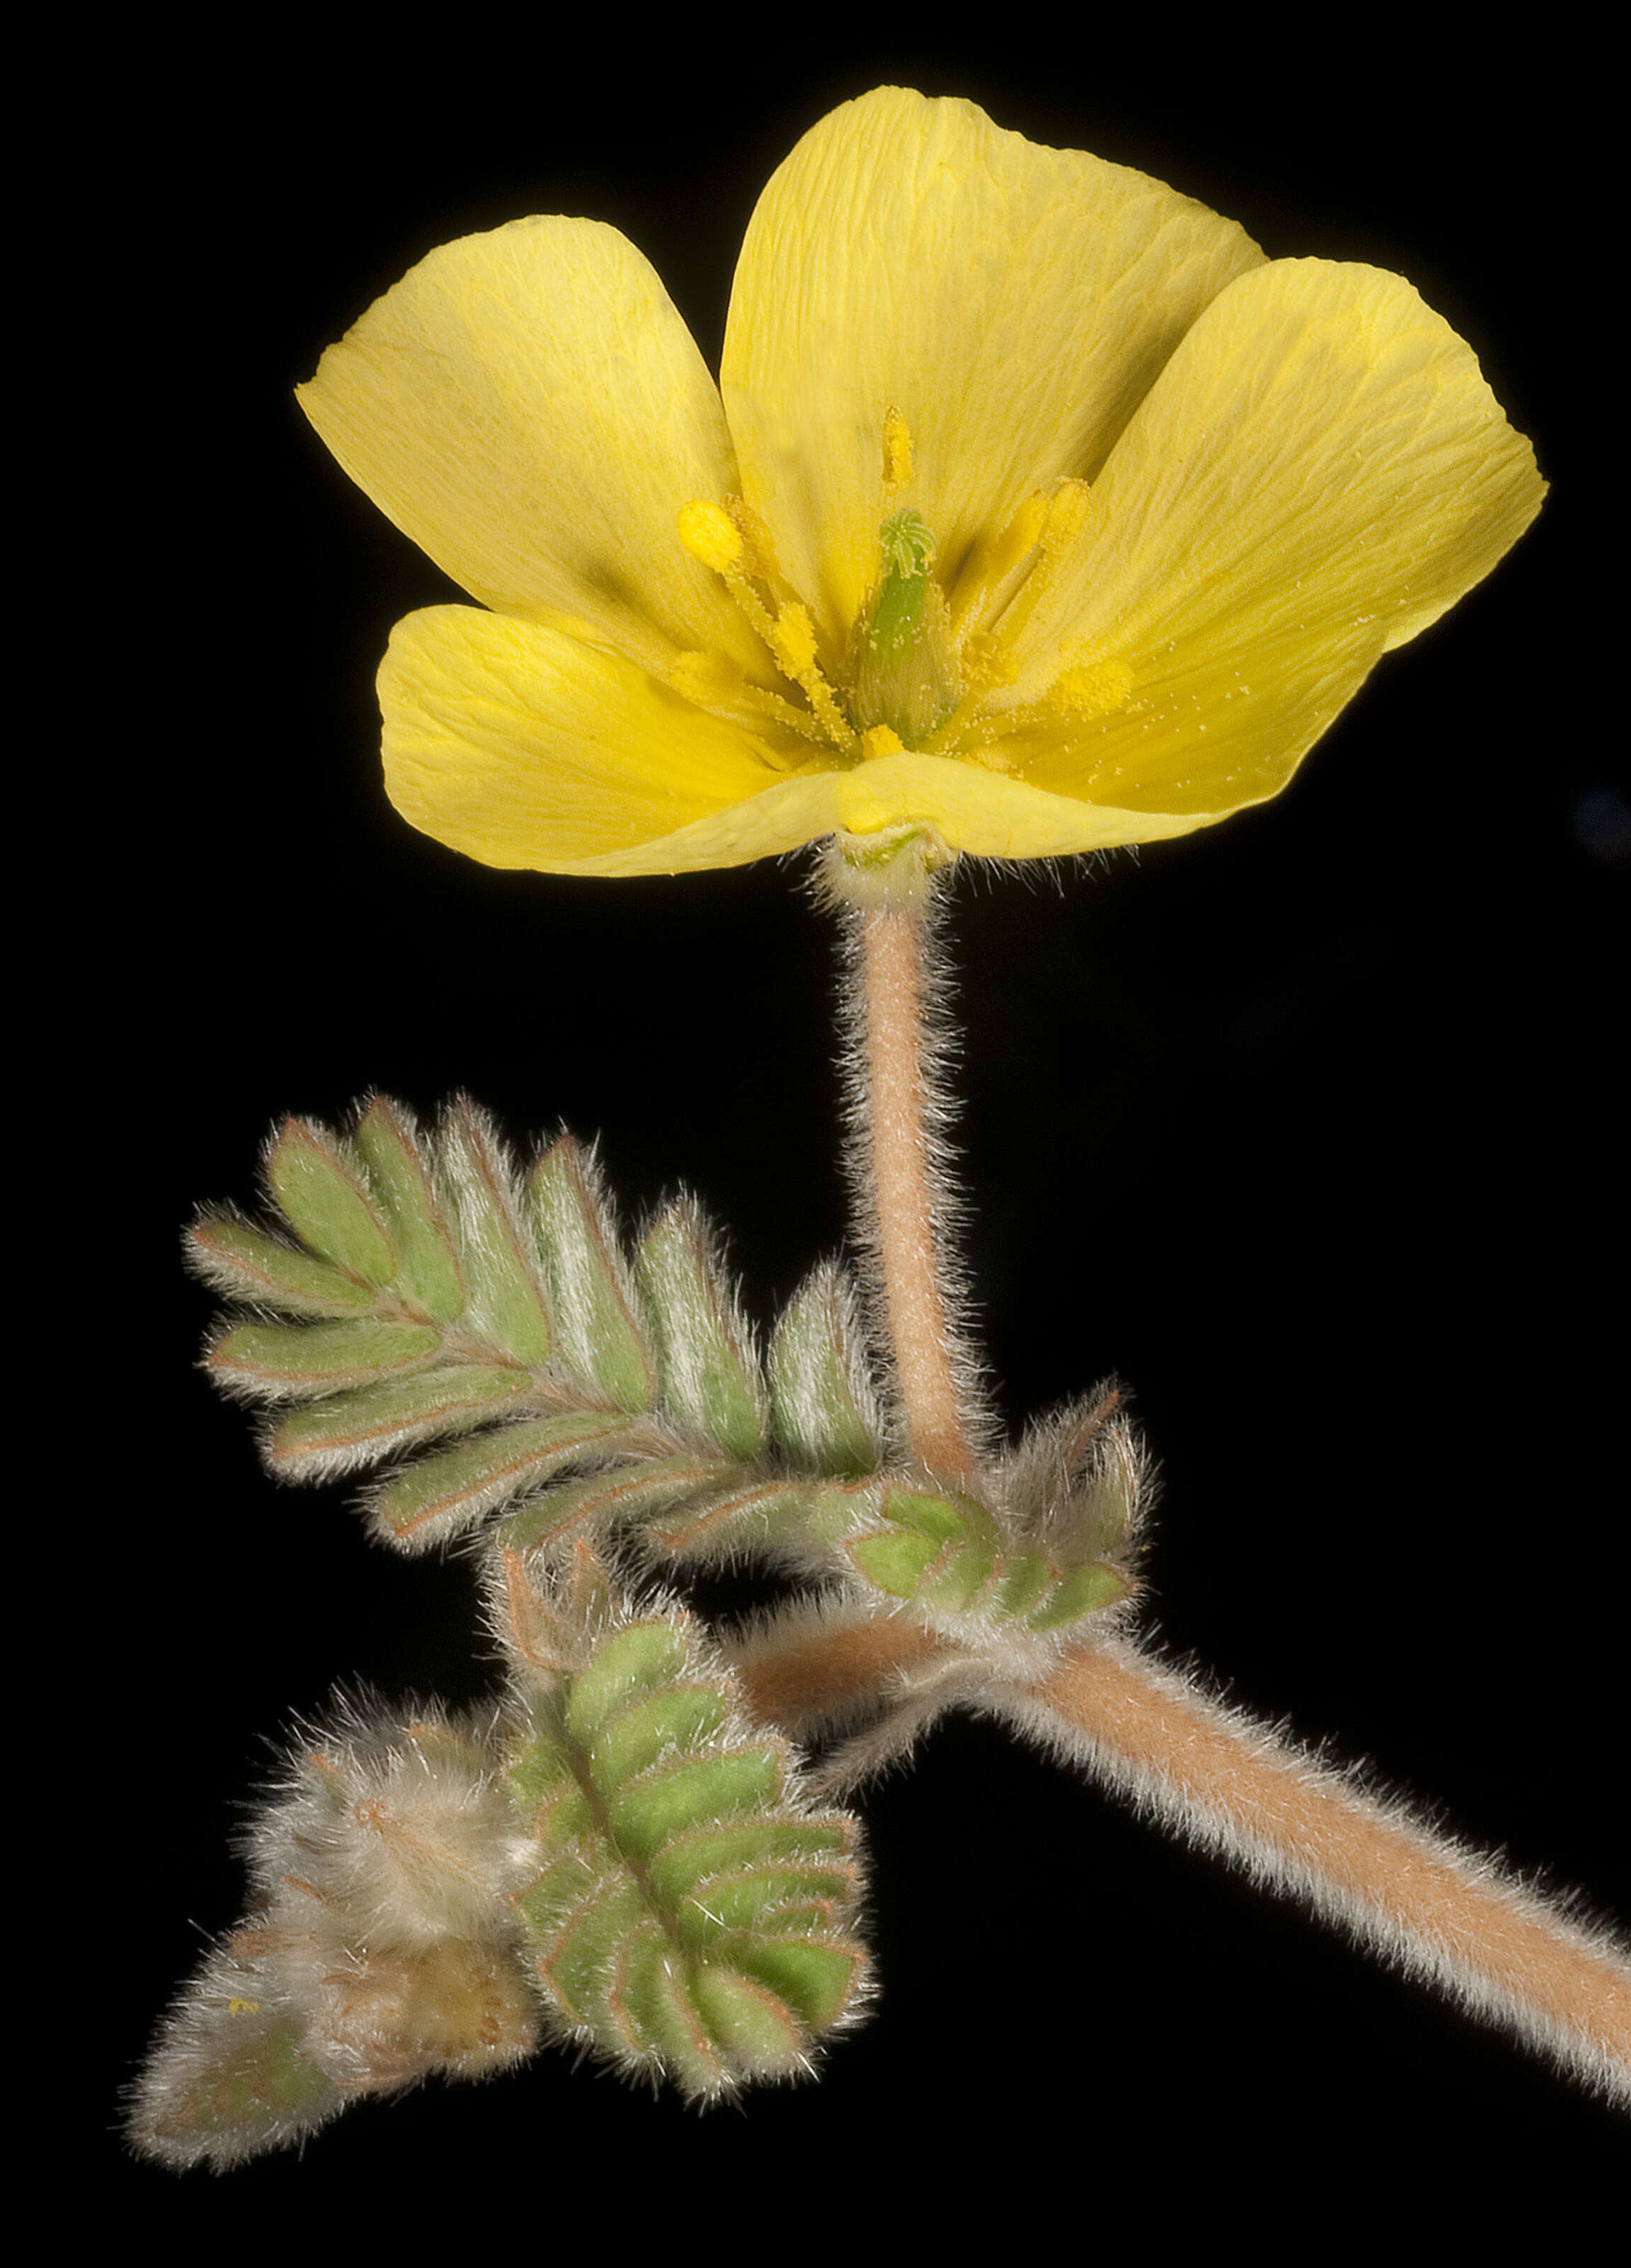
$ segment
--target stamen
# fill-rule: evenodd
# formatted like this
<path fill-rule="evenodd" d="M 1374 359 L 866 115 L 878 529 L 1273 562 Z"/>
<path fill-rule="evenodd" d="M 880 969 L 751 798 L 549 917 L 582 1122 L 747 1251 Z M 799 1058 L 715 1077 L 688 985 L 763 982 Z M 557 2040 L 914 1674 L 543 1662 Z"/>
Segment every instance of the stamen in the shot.
<path fill-rule="evenodd" d="M 1037 541 L 1037 559 L 1002 613 L 997 632 L 1006 644 L 1020 637 L 1052 582 L 1059 559 L 1076 540 L 1087 520 L 1089 506 L 1088 483 L 1079 479 L 1065 480 L 1048 499 Z"/>
<path fill-rule="evenodd" d="M 1125 661 L 1113 658 L 1075 663 L 1066 669 L 1040 699 L 995 711 L 987 722 L 998 725 L 1006 738 L 1074 725 L 1089 724 L 1115 713 L 1125 705 L 1135 686 L 1135 673 Z M 956 749 L 957 755 L 999 770 L 1009 768 L 1003 760 L 969 746 Z"/>
<path fill-rule="evenodd" d="M 1125 704 L 1134 687 L 1134 672 L 1125 661 L 1112 659 L 1075 665 L 1063 672 L 1047 696 L 1048 704 L 1081 717 L 1097 717 L 1111 714 Z"/>
<path fill-rule="evenodd" d="M 771 643 L 779 667 L 797 683 L 815 668 L 816 658 L 814 629 L 809 615 L 802 606 L 793 604 L 782 608 L 773 626 Z"/>
<path fill-rule="evenodd" d="M 742 672 L 725 657 L 712 652 L 698 651 L 679 653 L 669 666 L 668 681 L 673 688 L 693 704 L 711 711 L 727 710 L 735 706 L 747 683 Z"/>
<path fill-rule="evenodd" d="M 965 641 L 959 658 L 966 702 L 970 696 L 983 696 L 1011 683 L 1018 673 L 1017 666 L 1002 637 L 997 631 L 978 631 Z"/>
<path fill-rule="evenodd" d="M 1063 481 L 1049 500 L 1041 541 L 1045 556 L 1055 557 L 1075 540 L 1085 525 L 1091 500 L 1089 482 L 1075 477 Z"/>
<path fill-rule="evenodd" d="M 817 658 L 814 626 L 808 609 L 795 600 L 779 600 L 773 615 L 753 585 L 756 579 L 775 589 L 779 578 L 771 537 L 759 517 L 741 497 L 732 497 L 723 505 L 698 500 L 685 504 L 678 514 L 678 533 L 684 549 L 724 578 L 737 606 L 786 677 L 805 695 L 811 714 L 743 681 L 734 699 L 774 717 L 807 738 L 829 740 L 843 750 L 852 749 L 855 736 L 829 687 Z M 683 692 L 683 677 L 697 686 L 700 705 L 716 706 L 706 688 L 719 681 L 710 676 L 708 656 L 681 656 L 672 681 Z"/>
<path fill-rule="evenodd" d="M 729 512 L 719 504 L 693 500 L 682 507 L 677 519 L 681 543 L 692 556 L 722 577 L 742 614 L 766 646 L 775 652 L 775 622 L 752 585 L 748 572 L 748 548 L 739 526 Z"/>
<path fill-rule="evenodd" d="M 886 491 L 897 490 L 911 479 L 913 461 L 913 440 L 907 422 L 898 408 L 892 405 L 885 411 L 882 428 L 883 477 Z"/>
<path fill-rule="evenodd" d="M 746 547 L 748 571 L 761 583 L 776 587 L 781 581 L 772 536 L 764 519 L 743 497 L 734 496 L 726 498 L 724 508 Z"/>
<path fill-rule="evenodd" d="M 978 542 L 958 576 L 949 603 L 953 635 L 959 637 L 976 611 L 994 603 L 1003 586 L 1040 541 L 1048 505 L 1047 494 L 1038 491 L 1025 498 L 998 535 Z"/>
<path fill-rule="evenodd" d="M 781 608 L 769 634 L 769 644 L 779 667 L 802 690 L 829 738 L 842 747 L 852 746 L 854 737 L 827 683 L 817 658 L 814 626 L 807 608 L 794 601 Z"/>
<path fill-rule="evenodd" d="M 715 652 L 695 651 L 678 654 L 670 665 L 667 679 L 673 689 L 697 706 L 737 721 L 746 718 L 773 724 L 807 741 L 826 744 L 829 735 L 809 711 L 766 688 L 750 683 L 735 663 Z M 792 751 L 783 752 L 764 742 L 766 757 L 787 769 L 797 769 L 804 759 Z"/>
<path fill-rule="evenodd" d="M 742 571 L 745 549 L 740 532 L 727 512 L 719 504 L 696 500 L 683 505 L 678 515 L 678 533 L 683 546 L 693 557 L 729 581 Z"/>
<path fill-rule="evenodd" d="M 959 576 L 952 600 L 951 619 L 955 637 L 981 611 L 993 610 L 983 629 L 1007 644 L 1022 630 L 1052 578 L 1056 562 L 1081 534 L 1089 511 L 1089 490 L 1087 482 L 1074 478 L 1064 480 L 1051 492 L 1037 491 L 1026 498 L 995 540 L 976 551 Z M 1004 600 L 1003 588 L 1032 553 L 1037 555 L 1016 588 Z M 998 683 L 988 660 L 983 673 Z"/>

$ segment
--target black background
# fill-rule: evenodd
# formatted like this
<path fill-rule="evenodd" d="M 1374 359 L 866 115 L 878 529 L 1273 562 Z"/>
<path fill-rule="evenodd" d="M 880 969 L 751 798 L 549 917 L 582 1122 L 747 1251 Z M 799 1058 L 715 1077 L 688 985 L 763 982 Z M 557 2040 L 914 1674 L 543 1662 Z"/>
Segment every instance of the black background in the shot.
<path fill-rule="evenodd" d="M 185 2182 L 121 2156 L 115 2097 L 174 1981 L 240 1903 L 227 1839 L 282 1728 L 344 1680 L 462 1698 L 483 1690 L 466 1570 L 370 1548 L 342 1492 L 279 1490 L 257 1469 L 247 1425 L 192 1367 L 212 1302 L 181 1277 L 176 1232 L 199 1199 L 250 1200 L 261 1138 L 285 1110 L 331 1116 L 374 1086 L 422 1108 L 468 1087 L 520 1138 L 562 1123 L 594 1134 L 631 1215 L 683 1181 L 725 1222 L 761 1319 L 841 1237 L 828 934 L 786 868 L 616 883 L 488 873 L 409 830 L 380 791 L 372 673 L 393 620 L 452 591 L 328 461 L 291 398 L 326 344 L 431 246 L 534 210 L 591 214 L 635 239 L 716 358 L 736 244 L 763 180 L 827 107 L 887 79 L 976 98 L 1006 127 L 1144 168 L 1242 222 L 1266 248 L 1399 268 L 1468 340 L 1555 489 L 1539 524 L 1483 588 L 1381 670 L 1275 805 L 1089 873 L 962 880 L 956 920 L 970 1261 L 1003 1409 L 1014 1424 L 1112 1368 L 1131 1381 L 1166 1477 L 1150 1580 L 1160 1626 L 1251 1704 L 1443 1806 L 1450 1824 L 1625 1911 L 1620 1677 L 1626 1573 L 1608 962 L 1627 865 L 1605 787 L 1610 713 L 1590 668 L 1605 392 L 1577 269 L 1582 192 L 1570 110 L 1516 57 L 1435 43 L 1430 11 L 1404 55 L 1335 53 L 1274 26 L 1126 31 L 881 44 L 760 18 L 573 26 L 505 11 L 409 36 L 380 14 L 205 48 L 151 33 L 99 57 L 108 100 L 84 370 L 100 485 L 68 543 L 88 777 L 67 767 L 70 828 L 109 815 L 107 875 L 82 900 L 100 976 L 83 1017 L 100 1193 L 127 1221 L 114 1270 L 127 1369 L 95 1402 L 89 1569 L 99 1733 L 114 1749 L 84 1797 L 112 1827 L 117 1955 L 101 1971 L 86 2116 L 98 2177 L 171 2231 L 279 2233 L 327 2198 L 385 2217 L 461 2209 L 551 2239 L 584 2182 L 628 2242 L 627 2207 L 770 2241 L 772 2179 L 813 2178 L 797 2221 L 826 2233 L 884 2176 L 882 2221 L 930 2229 L 985 2197 L 1090 2210 L 1127 2198 L 1151 2231 L 1275 2218 L 1310 2179 L 1380 2225 L 1400 2182 L 1459 2206 L 1509 2163 L 1565 2179 L 1608 2166 L 1626 2128 L 1549 2072 L 980 1726 L 953 1725 L 867 1800 L 884 1999 L 822 2081 L 700 2119 L 548 2052 L 518 2077 L 355 2110 L 294 2157 Z"/>

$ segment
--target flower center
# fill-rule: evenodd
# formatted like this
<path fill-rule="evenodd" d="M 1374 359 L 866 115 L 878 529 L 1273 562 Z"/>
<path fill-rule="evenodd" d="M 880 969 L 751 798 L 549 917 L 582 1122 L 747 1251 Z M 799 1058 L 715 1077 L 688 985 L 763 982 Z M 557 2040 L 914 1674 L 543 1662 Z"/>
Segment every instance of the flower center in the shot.
<path fill-rule="evenodd" d="M 791 770 L 831 770 L 904 750 L 958 757 L 1007 772 L 1017 767 L 1000 745 L 1030 725 L 1104 714 L 1124 704 L 1133 674 L 1118 661 L 1085 661 L 1060 652 L 1042 700 L 1016 707 L 996 700 L 1019 676 L 1018 644 L 1061 560 L 1080 539 L 1090 514 L 1088 484 L 1070 478 L 1029 496 L 1000 532 L 976 543 L 949 583 L 942 573 L 934 532 L 901 493 L 911 482 L 914 449 L 906 419 L 892 408 L 882 425 L 882 474 L 877 571 L 841 651 L 823 654 L 812 613 L 782 578 L 768 529 L 743 498 L 687 503 L 679 514 L 679 540 L 690 554 L 721 577 L 787 689 L 756 684 L 722 655 L 700 652 L 679 655 L 669 674 L 675 689 L 700 705 L 751 724 L 770 758 Z"/>

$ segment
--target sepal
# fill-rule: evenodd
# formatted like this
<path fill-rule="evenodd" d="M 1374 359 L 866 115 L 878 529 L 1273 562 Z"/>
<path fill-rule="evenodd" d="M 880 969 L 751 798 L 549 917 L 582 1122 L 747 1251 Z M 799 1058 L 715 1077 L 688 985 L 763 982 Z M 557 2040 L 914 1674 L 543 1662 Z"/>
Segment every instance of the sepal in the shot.
<path fill-rule="evenodd" d="M 1078 1562 L 1095 1557 L 1123 1558 L 1136 1548 L 1156 1492 L 1153 1463 L 1125 1410 L 1126 1390 L 1113 1378 L 1103 1381 L 1088 1395 L 1036 1421 L 1006 1462 L 1001 1486 L 1006 1526 L 1016 1535 L 1034 1541 L 1054 1556 Z"/>
<path fill-rule="evenodd" d="M 137 2150 L 179 2170 L 204 2163 L 223 2170 L 266 2151 L 302 2141 L 345 2107 L 345 2098 L 326 2072 L 301 2053 L 302 2016 L 277 1976 L 265 1948 L 230 1941 L 213 1951 L 189 1981 L 159 2035 L 137 2088 L 129 2124 L 129 2139 Z"/>
<path fill-rule="evenodd" d="M 137 2148 L 178 2168 L 205 2162 L 221 2168 L 304 2137 L 360 2095 L 392 2093 L 431 2074 L 476 2078 L 522 2058 L 535 2045 L 539 2015 L 520 1955 L 511 1893 L 525 1871 L 525 1847 L 483 1727 L 427 1712 L 407 1722 L 347 1708 L 331 1729 L 306 1740 L 253 1833 L 250 1872 L 262 1902 L 186 1985 L 136 2088 L 129 2131 Z"/>

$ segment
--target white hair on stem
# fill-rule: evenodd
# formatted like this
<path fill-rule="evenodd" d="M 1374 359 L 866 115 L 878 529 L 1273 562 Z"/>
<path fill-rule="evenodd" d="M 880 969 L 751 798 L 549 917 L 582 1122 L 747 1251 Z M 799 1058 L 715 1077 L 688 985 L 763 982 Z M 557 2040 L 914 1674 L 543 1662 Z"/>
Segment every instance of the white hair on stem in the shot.
<path fill-rule="evenodd" d="M 946 895 L 945 873 L 931 874 L 912 896 L 846 888 L 836 855 L 817 881 L 818 893 L 841 914 L 845 1160 L 860 1266 L 879 1365 L 894 1390 L 897 1447 L 947 1479 L 971 1481 L 994 1443 L 996 1430 L 981 1362 L 970 1330 L 966 1270 L 956 1263 L 963 1207 L 954 1176 L 948 1074 L 956 1041 L 947 1014 L 953 983 L 941 939 Z"/>
<path fill-rule="evenodd" d="M 1545 1895 L 1488 1854 L 1472 1851 L 1430 1826 L 1399 1796 L 1374 1792 L 1356 1772 L 1340 1772 L 1266 1726 L 1210 1697 L 1197 1681 L 1114 1636 L 1073 1650 L 1043 1684 L 1028 1688 L 988 1684 L 978 1703 L 1186 1841 L 1242 1868 L 1258 1886 L 1297 1899 L 1407 1975 L 1430 1984 L 1468 2013 L 1502 2025 L 1609 2099 L 1631 2109 L 1631 1956 L 1612 1929 L 1581 1915 L 1576 1900 Z"/>

